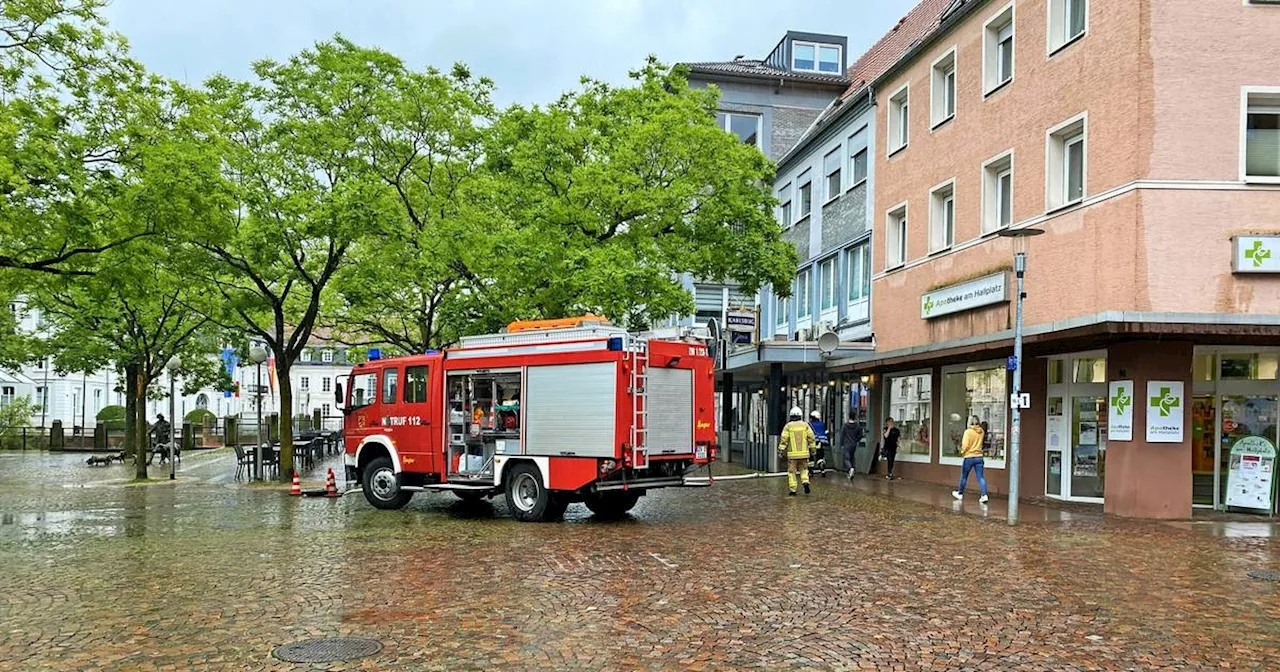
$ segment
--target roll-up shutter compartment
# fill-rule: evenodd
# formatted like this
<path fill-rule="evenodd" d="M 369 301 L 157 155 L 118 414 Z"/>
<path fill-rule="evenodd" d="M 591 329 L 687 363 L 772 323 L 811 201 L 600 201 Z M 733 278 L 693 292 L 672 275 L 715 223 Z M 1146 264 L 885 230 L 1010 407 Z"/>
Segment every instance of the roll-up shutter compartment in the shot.
<path fill-rule="evenodd" d="M 650 406 L 648 417 L 649 426 L 647 435 L 649 455 L 678 454 L 693 453 L 693 379 L 691 370 L 650 367 L 648 371 L 648 399 Z"/>
<path fill-rule="evenodd" d="M 572 455 L 594 457 L 612 457 L 616 455 L 617 372 L 618 366 L 616 362 L 585 364 L 533 366 L 528 368 L 523 404 L 524 411 L 526 455 Z"/>

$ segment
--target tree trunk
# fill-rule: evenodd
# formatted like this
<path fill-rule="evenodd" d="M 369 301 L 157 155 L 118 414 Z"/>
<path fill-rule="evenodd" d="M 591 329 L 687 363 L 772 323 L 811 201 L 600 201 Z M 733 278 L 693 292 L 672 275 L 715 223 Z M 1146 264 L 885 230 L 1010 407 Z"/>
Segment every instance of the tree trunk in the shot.
<path fill-rule="evenodd" d="M 135 375 L 138 367 L 127 363 L 124 368 L 124 373 L 126 381 L 125 400 L 125 423 L 123 448 L 126 455 L 131 457 L 136 455 L 137 444 L 136 437 L 137 412 L 136 407 L 136 380 Z"/>
<path fill-rule="evenodd" d="M 280 390 L 279 422 L 280 454 L 280 462 L 279 477 L 282 482 L 291 482 L 294 469 L 292 444 L 293 422 L 292 391 L 291 387 L 290 368 L 285 362 L 285 358 L 276 353 L 277 375 Z"/>
<path fill-rule="evenodd" d="M 135 432 L 134 436 L 136 449 L 135 459 L 136 469 L 135 477 L 140 480 L 148 478 L 147 465 L 150 448 L 148 439 L 149 431 L 147 420 L 146 405 L 148 389 L 150 383 L 141 367 L 136 367 L 131 379 L 133 380 L 134 405 L 136 414 L 135 419 Z"/>

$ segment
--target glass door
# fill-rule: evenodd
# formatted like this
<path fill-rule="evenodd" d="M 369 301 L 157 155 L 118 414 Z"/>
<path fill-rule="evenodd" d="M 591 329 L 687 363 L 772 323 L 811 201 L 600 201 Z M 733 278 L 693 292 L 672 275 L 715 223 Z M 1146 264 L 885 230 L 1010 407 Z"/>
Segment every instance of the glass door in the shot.
<path fill-rule="evenodd" d="M 1068 496 L 1075 498 L 1102 499 L 1104 495 L 1107 409 L 1105 395 L 1088 394 L 1071 396 L 1071 458 Z"/>
<path fill-rule="evenodd" d="M 1215 505 L 1215 492 L 1218 488 L 1216 475 L 1218 462 L 1217 451 L 1217 398 L 1213 395 L 1196 394 L 1192 400 L 1192 473 L 1193 505 L 1210 506 Z"/>
<path fill-rule="evenodd" d="M 1228 504 L 1228 486 L 1230 482 L 1231 456 L 1231 448 L 1241 440 L 1250 437 L 1259 437 L 1267 440 L 1273 447 L 1277 442 L 1277 395 L 1244 394 L 1242 395 L 1223 395 L 1221 411 L 1221 439 L 1218 459 L 1219 471 L 1218 483 L 1220 496 L 1220 507 Z"/>
<path fill-rule="evenodd" d="M 1063 452 L 1066 445 L 1066 419 L 1063 406 L 1064 396 L 1051 394 L 1047 399 L 1046 410 L 1046 426 L 1047 430 L 1046 443 L 1046 495 L 1053 497 L 1065 497 L 1063 478 Z"/>

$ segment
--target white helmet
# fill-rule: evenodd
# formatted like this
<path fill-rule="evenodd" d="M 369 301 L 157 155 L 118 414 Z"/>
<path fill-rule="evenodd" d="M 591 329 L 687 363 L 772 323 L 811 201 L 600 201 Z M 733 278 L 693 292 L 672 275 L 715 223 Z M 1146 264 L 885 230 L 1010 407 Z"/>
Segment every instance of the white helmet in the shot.
<path fill-rule="evenodd" d="M 790 408 L 789 416 L 795 418 L 799 418 L 803 416 L 802 410 L 798 406 Z"/>
<path fill-rule="evenodd" d="M 810 413 L 811 417 L 816 420 L 820 420 L 820 415 L 819 411 L 815 410 Z"/>

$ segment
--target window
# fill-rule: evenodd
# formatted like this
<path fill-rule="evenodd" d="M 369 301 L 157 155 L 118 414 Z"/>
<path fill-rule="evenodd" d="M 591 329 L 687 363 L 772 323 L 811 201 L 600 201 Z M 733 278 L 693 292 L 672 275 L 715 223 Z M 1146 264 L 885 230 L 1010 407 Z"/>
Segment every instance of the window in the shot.
<path fill-rule="evenodd" d="M 1219 366 L 1222 380 L 1276 380 L 1280 361 L 1275 353 L 1247 353 L 1245 354 L 1221 354 Z"/>
<path fill-rule="evenodd" d="M 332 383 L 331 379 L 326 377 L 322 379 L 322 392 L 332 392 L 331 382 Z"/>
<path fill-rule="evenodd" d="M 308 349 L 304 349 L 300 354 L 300 361 L 304 363 L 308 363 L 312 361 L 312 352 Z"/>
<path fill-rule="evenodd" d="M 759 115 L 730 112 L 717 112 L 717 123 L 723 129 L 737 136 L 743 142 L 752 146 L 761 147 L 760 140 L 761 135 L 760 128 L 761 119 Z"/>
<path fill-rule="evenodd" d="M 351 388 L 349 391 L 351 398 L 351 408 L 357 408 L 369 405 L 376 401 L 377 378 L 376 373 L 366 373 L 354 377 L 351 382 Z"/>
<path fill-rule="evenodd" d="M 841 170 L 843 161 L 842 158 L 841 148 L 838 147 L 826 154 L 823 161 L 826 186 L 826 198 L 828 201 L 836 198 L 841 194 Z"/>
<path fill-rule="evenodd" d="M 386 369 L 383 375 L 383 388 L 382 403 L 387 404 L 391 404 L 395 403 L 397 399 L 398 379 L 398 370 L 394 369 Z"/>
<path fill-rule="evenodd" d="M 12 386 L 4 386 L 0 392 L 0 407 L 8 406 L 14 402 L 16 394 L 16 389 Z"/>
<path fill-rule="evenodd" d="M 1080 384 L 1098 384 L 1107 382 L 1106 371 L 1106 357 L 1082 357 L 1073 359 L 1073 369 L 1072 382 Z"/>
<path fill-rule="evenodd" d="M 327 403 L 321 404 L 322 418 L 326 418 L 330 416 L 331 412 L 331 406 Z"/>
<path fill-rule="evenodd" d="M 853 321 L 863 321 L 869 319 L 869 302 L 871 277 L 870 268 L 870 243 L 863 243 L 848 250 L 846 257 L 846 263 L 847 275 L 846 279 L 848 310 L 848 318 Z"/>
<path fill-rule="evenodd" d="M 792 69 L 806 71 L 839 74 L 841 70 L 841 47 L 837 45 L 819 44 L 803 42 L 793 42 L 792 49 Z"/>
<path fill-rule="evenodd" d="M 904 265 L 907 257 L 907 206 L 905 203 L 890 211 L 887 216 L 886 241 L 886 270 Z"/>
<path fill-rule="evenodd" d="M 1244 168 L 1243 179 L 1247 180 L 1267 182 L 1280 182 L 1280 89 L 1271 89 L 1272 93 L 1245 92 L 1245 126 L 1243 142 Z"/>
<path fill-rule="evenodd" d="M 931 111 L 932 127 L 936 127 L 955 117 L 956 103 L 956 50 L 953 46 L 949 51 L 933 63 L 932 70 L 932 84 Z"/>
<path fill-rule="evenodd" d="M 774 311 L 776 331 L 785 331 L 789 321 L 789 299 L 778 295 L 774 293 Z"/>
<path fill-rule="evenodd" d="M 1088 0 L 1048 0 L 1048 49 L 1051 54 L 1064 47 L 1084 35 L 1087 30 Z"/>
<path fill-rule="evenodd" d="M 310 385 L 309 377 L 303 376 L 300 380 L 300 390 L 304 392 L 309 391 Z"/>
<path fill-rule="evenodd" d="M 38 400 L 39 408 L 47 408 L 48 404 L 48 391 L 46 387 L 35 387 L 35 395 Z"/>
<path fill-rule="evenodd" d="M 1085 194 L 1087 118 L 1082 115 L 1051 130 L 1048 136 L 1046 159 L 1047 163 L 1047 209 L 1052 210 L 1076 203 L 1082 200 Z"/>
<path fill-rule="evenodd" d="M 1013 183 L 1013 154 L 1011 150 L 983 164 L 983 234 L 1012 225 Z"/>
<path fill-rule="evenodd" d="M 851 177 L 850 186 L 857 186 L 866 180 L 868 167 L 867 132 L 865 126 L 849 137 L 848 144 L 850 155 L 850 169 Z"/>
<path fill-rule="evenodd" d="M 835 310 L 837 306 L 836 298 L 837 294 L 836 283 L 837 277 L 836 273 L 837 257 L 833 256 L 823 261 L 819 265 L 820 299 L 820 310 L 822 314 Z"/>
<path fill-rule="evenodd" d="M 322 351 L 321 359 L 323 363 L 332 363 L 334 360 L 334 351 L 326 349 Z"/>
<path fill-rule="evenodd" d="M 812 312 L 811 282 L 812 268 L 806 268 L 799 272 L 796 281 L 796 290 L 795 295 L 797 302 L 797 317 L 798 321 L 804 321 L 811 318 Z"/>
<path fill-rule="evenodd" d="M 778 197 L 781 204 L 779 214 L 781 223 L 784 227 L 789 227 L 792 223 L 791 183 L 787 183 L 778 193 Z"/>
<path fill-rule="evenodd" d="M 200 393 L 196 399 L 196 407 L 199 409 L 207 409 L 208 407 L 209 398 L 205 393 Z M 95 394 L 95 398 L 101 395 Z"/>
<path fill-rule="evenodd" d="M 1002 463 L 1005 458 L 1008 399 L 1006 383 L 1006 370 L 1002 362 L 967 366 L 944 371 L 942 383 L 942 419 L 940 443 L 940 462 L 947 464 L 961 464 L 962 460 L 960 449 L 963 436 L 972 416 L 977 416 L 984 430 L 983 458 Z"/>
<path fill-rule="evenodd" d="M 955 234 L 955 224 L 954 179 L 933 189 L 930 193 L 931 202 L 930 231 L 930 253 L 950 248 L 954 244 Z"/>
<path fill-rule="evenodd" d="M 411 366 L 405 368 L 404 402 L 409 403 L 422 403 L 427 401 L 427 394 L 428 368 L 424 366 Z"/>
<path fill-rule="evenodd" d="M 909 87 L 905 85 L 889 98 L 888 131 L 888 153 L 892 154 L 906 147 L 909 141 Z"/>
<path fill-rule="evenodd" d="M 812 200 L 810 171 L 806 170 L 799 178 L 800 184 L 798 191 L 799 207 L 798 220 L 802 220 L 810 215 L 812 207 Z"/>
<path fill-rule="evenodd" d="M 889 415 L 895 421 L 900 433 L 898 458 L 907 461 L 928 461 L 931 454 L 930 424 L 931 420 L 931 375 L 927 373 L 887 377 L 887 387 L 889 398 L 887 404 Z"/>
<path fill-rule="evenodd" d="M 984 80 L 984 94 L 989 94 L 1011 81 L 1014 75 L 1014 5 L 1010 3 L 985 23 L 983 40 L 984 50 L 983 74 Z"/>

